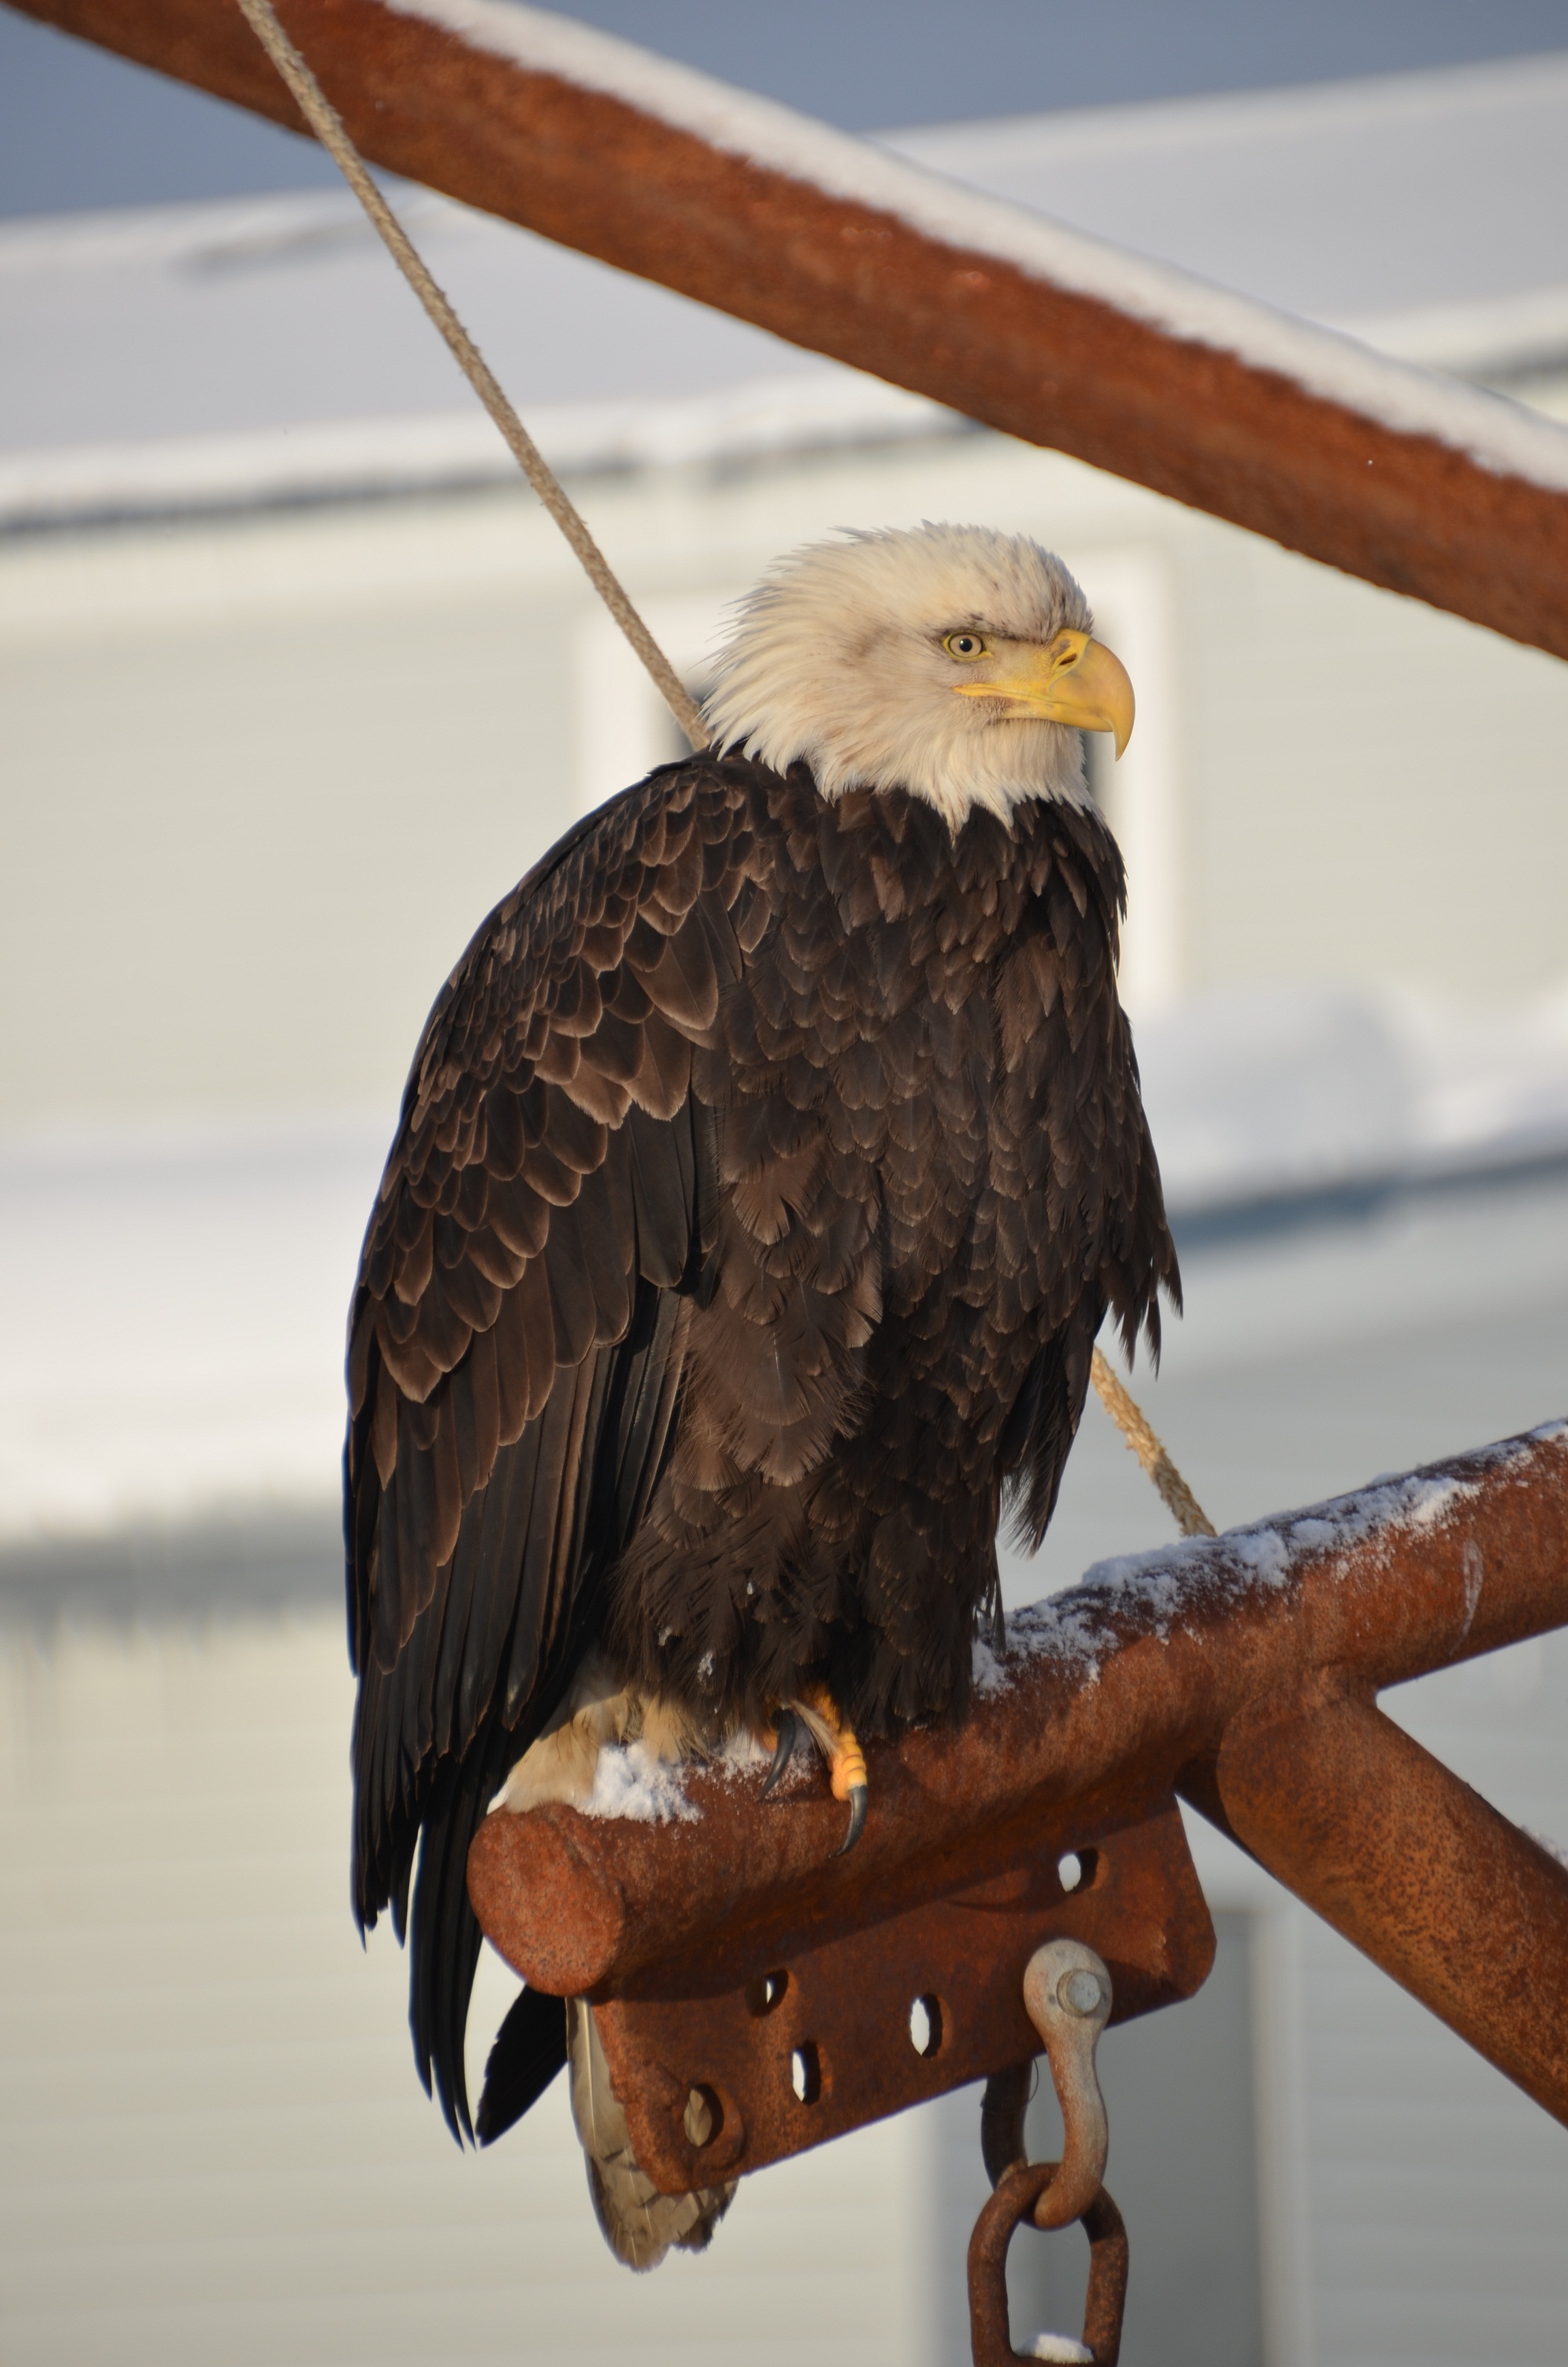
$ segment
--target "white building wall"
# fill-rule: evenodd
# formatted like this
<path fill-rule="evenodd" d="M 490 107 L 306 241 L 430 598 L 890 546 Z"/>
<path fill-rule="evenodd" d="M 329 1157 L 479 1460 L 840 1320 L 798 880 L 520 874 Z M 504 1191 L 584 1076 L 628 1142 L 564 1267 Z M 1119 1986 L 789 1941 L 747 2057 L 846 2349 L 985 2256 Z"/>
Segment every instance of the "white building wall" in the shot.
<path fill-rule="evenodd" d="M 1182 534 L 1185 726 L 1194 775 L 1190 804 L 1190 923 L 1194 978 L 1212 983 L 1288 978 L 1410 981 L 1464 1000 L 1517 997 L 1562 976 L 1568 958 L 1560 917 L 1568 868 L 1568 670 L 1561 662 L 1213 524 L 1193 520 Z"/>
<path fill-rule="evenodd" d="M 361 1952 L 347 1911 L 347 1736 L 353 1695 L 337 1612 L 301 1610 L 280 1617 L 69 1627 L 45 1645 L 0 1630 L 0 1856 L 6 1905 L 0 1928 L 0 2355 L 17 2367 L 319 2367 L 331 2361 L 650 2363 L 650 2367 L 793 2367 L 805 2355 L 841 2367 L 901 2367 L 922 2358 L 923 2163 L 900 2124 L 874 2129 L 748 2180 L 706 2258 L 673 2257 L 653 2276 L 634 2277 L 612 2260 L 595 2227 L 562 2083 L 491 2153 L 459 2155 L 414 2078 L 406 2024 L 406 1961 L 385 1929 Z M 487 1956 L 474 2019 L 479 2054 L 516 1985 Z"/>
<path fill-rule="evenodd" d="M 615 790 L 667 730 L 550 527 L 520 492 L 493 492 L 10 539 L 0 547 L 0 651 L 5 862 L 0 867 L 0 1127 L 68 1115 L 367 1104 L 389 1110 L 429 1001 L 481 914 L 582 806 Z M 776 459 L 739 470 L 650 469 L 580 488 L 608 551 L 693 666 L 723 607 L 783 549 L 843 525 L 964 517 L 1038 534 L 1067 556 L 1134 665 L 1141 720 L 1109 797 L 1130 861 L 1127 989 L 1144 1013 L 1194 987 L 1282 979 L 1402 981 L 1466 997 L 1516 998 L 1558 980 L 1565 967 L 1559 912 L 1568 864 L 1568 672 L 1553 661 L 1319 569 L 1057 457 L 977 435 Z"/>

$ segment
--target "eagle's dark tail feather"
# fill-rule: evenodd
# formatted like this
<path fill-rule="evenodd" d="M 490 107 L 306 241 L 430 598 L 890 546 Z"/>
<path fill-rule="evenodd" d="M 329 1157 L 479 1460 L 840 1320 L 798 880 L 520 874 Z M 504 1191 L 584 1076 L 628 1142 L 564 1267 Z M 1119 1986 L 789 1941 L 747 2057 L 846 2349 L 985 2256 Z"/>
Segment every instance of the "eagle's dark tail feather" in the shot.
<path fill-rule="evenodd" d="M 484 2084 L 474 2120 L 479 2144 L 491 2145 L 524 2116 L 563 2068 L 567 2060 L 567 2018 L 563 1999 L 525 1987 L 502 2023 L 487 2061 Z"/>
<path fill-rule="evenodd" d="M 467 1893 L 466 1872 L 469 1846 L 516 1752 L 516 1739 L 496 1720 L 490 1721 L 459 1762 L 446 1761 L 439 1771 L 425 1814 L 412 1906 L 410 2019 L 417 2069 L 427 2092 L 434 2093 L 455 2139 L 473 2141 L 465 2064 L 465 2038 L 468 2012 L 482 1938 Z"/>

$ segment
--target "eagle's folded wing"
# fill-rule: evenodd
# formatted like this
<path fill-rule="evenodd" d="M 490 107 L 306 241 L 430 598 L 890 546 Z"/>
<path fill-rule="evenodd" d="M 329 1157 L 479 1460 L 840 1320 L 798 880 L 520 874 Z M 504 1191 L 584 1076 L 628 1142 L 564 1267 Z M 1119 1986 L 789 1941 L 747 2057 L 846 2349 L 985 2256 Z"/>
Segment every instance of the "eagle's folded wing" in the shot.
<path fill-rule="evenodd" d="M 465 1896 L 467 1846 L 507 1771 L 553 1710 L 592 1624 L 596 1588 L 659 1472 L 674 1417 L 685 1322 L 713 1232 L 716 1119 L 691 1093 L 693 1047 L 710 1041 L 721 988 L 741 960 L 731 915 L 747 877 L 746 780 L 702 759 L 656 774 L 582 824 L 488 918 L 451 977 L 427 1024 L 365 1244 L 350 1323 L 345 1518 L 351 1656 L 360 1682 L 355 1729 L 354 1907 L 364 1927 L 389 1903 L 400 1935 L 416 1845 L 424 1831 L 414 1903 L 411 2008 L 417 2062 L 455 2128 L 470 2129 L 461 2045 L 479 1936 Z"/>

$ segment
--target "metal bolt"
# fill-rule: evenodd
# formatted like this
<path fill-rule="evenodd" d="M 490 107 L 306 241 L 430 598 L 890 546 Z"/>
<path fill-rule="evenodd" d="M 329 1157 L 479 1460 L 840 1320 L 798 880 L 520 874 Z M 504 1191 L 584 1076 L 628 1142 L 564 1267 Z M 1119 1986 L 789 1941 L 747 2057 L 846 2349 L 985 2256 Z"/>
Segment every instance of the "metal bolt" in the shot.
<path fill-rule="evenodd" d="M 1057 1985 L 1056 1997 L 1064 2010 L 1078 2018 L 1087 2018 L 1098 2012 L 1101 2003 L 1101 1988 L 1098 1975 L 1085 1967 L 1077 1967 L 1065 1972 Z"/>

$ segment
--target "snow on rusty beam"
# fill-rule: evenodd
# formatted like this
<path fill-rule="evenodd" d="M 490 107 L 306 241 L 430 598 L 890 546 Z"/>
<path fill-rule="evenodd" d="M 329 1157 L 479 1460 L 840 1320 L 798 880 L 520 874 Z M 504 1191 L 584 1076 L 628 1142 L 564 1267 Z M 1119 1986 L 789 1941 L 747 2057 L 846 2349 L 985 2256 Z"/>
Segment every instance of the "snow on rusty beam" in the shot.
<path fill-rule="evenodd" d="M 496 0 L 282 0 L 280 12 L 365 153 L 374 162 L 1039 445 L 1060 449 L 1345 571 L 1568 656 L 1568 432 L 1500 398 L 1392 361 L 1353 342 L 967 189 L 821 124 L 567 19 Z M 298 129 L 293 107 L 231 0 L 15 0 L 28 13 Z"/>
<path fill-rule="evenodd" d="M 683 1809 L 662 1822 L 551 1806 L 487 1819 L 469 1856 L 469 1888 L 485 1931 L 525 1977 L 549 1992 L 594 1995 L 610 2034 L 629 2005 L 720 1994 L 942 1901 L 985 1900 L 987 1881 L 1050 1874 L 1060 1852 L 1106 1847 L 1112 1870 L 1142 1829 L 1150 1870 L 1133 1874 L 1124 1920 L 1152 2001 L 1188 1990 L 1205 1970 L 1203 1931 L 1169 1907 L 1182 1935 L 1168 1966 L 1153 1962 L 1134 1896 L 1182 1897 L 1182 1867 L 1152 1837 L 1175 1789 L 1231 1831 L 1261 1863 L 1557 2117 L 1568 2123 L 1568 1871 L 1411 1740 L 1374 1705 L 1378 1690 L 1568 1622 L 1568 1424 L 1560 1424 L 1322 1506 L 1092 1571 L 1082 1585 L 1010 1620 L 1005 1661 L 983 1662 L 977 1699 L 962 1727 L 921 1729 L 868 1750 L 872 1813 L 854 1853 L 835 1859 L 844 1816 L 818 1773 L 799 1769 L 785 1797 L 761 1798 L 761 1770 L 689 1776 Z M 1041 1894 L 1042 1926 L 1107 1944 L 1052 1891 Z"/>

